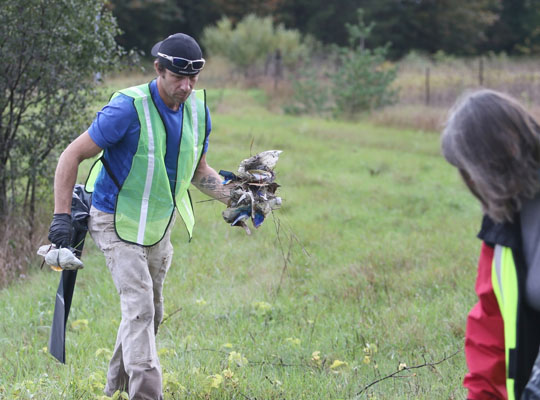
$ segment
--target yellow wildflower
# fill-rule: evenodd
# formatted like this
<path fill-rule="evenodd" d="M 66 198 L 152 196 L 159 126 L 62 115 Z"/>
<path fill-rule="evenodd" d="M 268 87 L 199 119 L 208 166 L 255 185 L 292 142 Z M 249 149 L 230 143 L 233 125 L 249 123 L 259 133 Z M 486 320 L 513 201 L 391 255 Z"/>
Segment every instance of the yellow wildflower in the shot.
<path fill-rule="evenodd" d="M 295 345 L 299 345 L 301 344 L 301 340 L 299 338 L 295 338 L 289 337 L 285 339 L 287 340 L 286 341 L 290 343 L 291 344 Z"/>
<path fill-rule="evenodd" d="M 341 367 L 345 367 L 349 364 L 348 363 L 337 359 L 336 358 L 330 367 L 330 369 L 337 369 Z"/>
<path fill-rule="evenodd" d="M 158 356 L 161 357 L 166 356 L 170 354 L 174 354 L 174 350 L 167 348 L 161 348 L 158 352 Z"/>
<path fill-rule="evenodd" d="M 377 353 L 378 349 L 376 344 L 373 344 L 367 343 L 363 350 L 364 354 L 368 356 L 372 356 L 375 353 Z"/>
<path fill-rule="evenodd" d="M 320 351 L 314 351 L 312 354 L 311 361 L 317 365 L 321 365 L 322 362 L 320 356 Z"/>
<path fill-rule="evenodd" d="M 168 373 L 164 373 L 163 376 L 163 387 L 164 391 L 169 392 L 180 392 L 184 393 L 187 389 L 177 381 L 179 380 L 172 374 Z"/>
<path fill-rule="evenodd" d="M 209 388 L 214 388 L 216 389 L 220 387 L 223 382 L 223 376 L 219 374 L 215 374 L 208 377 L 210 380 Z"/>
<path fill-rule="evenodd" d="M 71 328 L 75 330 L 83 330 L 87 328 L 88 328 L 88 320 L 86 319 L 78 319 L 80 320 L 75 320 L 75 321 L 71 323 Z"/>
<path fill-rule="evenodd" d="M 100 348 L 96 350 L 95 355 L 97 357 L 101 355 L 102 355 L 106 358 L 110 358 L 112 356 L 112 352 L 110 349 L 104 348 Z"/>
<path fill-rule="evenodd" d="M 235 365 L 239 367 L 242 367 L 248 364 L 248 361 L 246 357 L 245 357 L 240 353 L 238 353 L 234 351 L 232 351 L 229 355 L 228 360 L 229 368 L 231 365 Z"/>
<path fill-rule="evenodd" d="M 235 373 L 228 368 L 224 370 L 223 369 L 222 374 L 225 379 L 229 379 L 233 378 L 234 374 Z"/>
<path fill-rule="evenodd" d="M 252 303 L 252 306 L 256 314 L 260 316 L 264 316 L 268 314 L 272 311 L 273 307 L 271 304 L 263 301 L 259 301 L 261 302 L 256 302 Z"/>

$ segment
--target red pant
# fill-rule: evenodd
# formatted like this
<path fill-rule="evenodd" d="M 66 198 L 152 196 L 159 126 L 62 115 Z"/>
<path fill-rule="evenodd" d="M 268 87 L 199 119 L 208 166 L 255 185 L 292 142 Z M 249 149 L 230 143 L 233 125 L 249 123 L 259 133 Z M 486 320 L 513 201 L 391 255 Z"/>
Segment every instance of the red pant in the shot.
<path fill-rule="evenodd" d="M 464 379 L 464 385 L 468 390 L 468 400 L 507 399 L 505 361 L 504 330 L 503 321 L 493 289 L 491 277 L 492 271 L 492 265 L 494 249 L 483 242 L 478 267 L 478 274 L 475 288 L 479 301 L 472 309 L 468 315 L 465 339 L 465 352 L 468 371 Z"/>

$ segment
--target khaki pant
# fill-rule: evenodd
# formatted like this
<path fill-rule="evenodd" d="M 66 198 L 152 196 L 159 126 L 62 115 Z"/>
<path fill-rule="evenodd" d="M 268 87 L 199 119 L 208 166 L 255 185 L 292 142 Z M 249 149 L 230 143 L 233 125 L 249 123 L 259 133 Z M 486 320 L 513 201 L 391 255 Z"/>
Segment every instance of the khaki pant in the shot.
<path fill-rule="evenodd" d="M 102 212 L 92 207 L 90 212 L 89 231 L 96 244 L 104 254 L 115 285 L 120 297 L 122 318 L 118 331 L 116 343 L 107 375 L 107 384 L 104 391 L 109 397 L 118 389 L 128 391 L 131 400 L 162 400 L 162 389 L 161 370 L 157 354 L 155 336 L 163 316 L 163 303 L 162 290 L 164 280 L 172 259 L 173 250 L 170 240 L 170 231 L 174 222 L 173 220 L 164 238 L 157 244 L 151 247 L 144 247 L 124 242 L 119 239 L 114 228 L 114 215 Z"/>

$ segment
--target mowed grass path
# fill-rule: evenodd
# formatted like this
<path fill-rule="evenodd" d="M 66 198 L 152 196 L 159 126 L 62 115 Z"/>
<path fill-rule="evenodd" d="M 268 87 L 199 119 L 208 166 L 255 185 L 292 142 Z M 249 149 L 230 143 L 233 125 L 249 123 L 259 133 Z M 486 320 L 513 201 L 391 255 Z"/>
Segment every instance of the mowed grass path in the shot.
<path fill-rule="evenodd" d="M 440 156 L 438 134 L 391 129 L 358 123 L 278 115 L 264 111 L 265 96 L 256 91 L 209 91 L 213 124 L 208 161 L 217 169 L 235 170 L 242 159 L 269 148 L 284 150 L 276 168 L 283 204 L 251 237 L 221 220 L 222 206 L 193 190 L 197 223 L 193 241 L 187 245 L 182 223 L 178 223 L 173 236 L 176 254 L 164 288 L 166 319 L 157 336 L 167 399 L 465 399 L 461 383 L 466 368 L 462 350 L 466 314 L 476 299 L 473 290 L 479 241 L 475 239 L 481 211 L 454 171 Z M 67 334 L 67 365 L 60 365 L 46 352 L 56 288 L 60 274 L 36 267 L 27 279 L 0 292 L 0 399 L 101 399 L 109 356 L 114 345 L 120 314 L 117 294 L 104 261 L 90 239 L 84 254 L 85 269 L 79 273 Z M 444 359 L 457 351 L 456 355 L 437 365 L 406 369 Z M 362 389 L 403 367 L 399 374 Z"/>

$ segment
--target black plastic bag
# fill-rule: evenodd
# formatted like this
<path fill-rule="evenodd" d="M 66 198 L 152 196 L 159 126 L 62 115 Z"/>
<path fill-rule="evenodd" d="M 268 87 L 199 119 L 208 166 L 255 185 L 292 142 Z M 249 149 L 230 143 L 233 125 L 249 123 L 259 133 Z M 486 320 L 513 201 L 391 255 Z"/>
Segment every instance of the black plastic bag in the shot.
<path fill-rule="evenodd" d="M 50 338 L 49 341 L 49 351 L 56 359 L 65 364 L 65 335 L 66 327 L 73 296 L 77 274 L 77 270 L 63 270 L 61 274 L 60 282 L 57 290 Z M 79 258 L 81 257 L 87 230 L 87 225 L 91 203 L 91 195 L 85 191 L 83 185 L 75 185 L 73 193 L 71 209 L 74 231 L 71 246 L 74 250 L 75 255 Z"/>
<path fill-rule="evenodd" d="M 532 370 L 531 375 L 522 395 L 520 400 L 540 400 L 540 352 L 539 352 Z"/>

